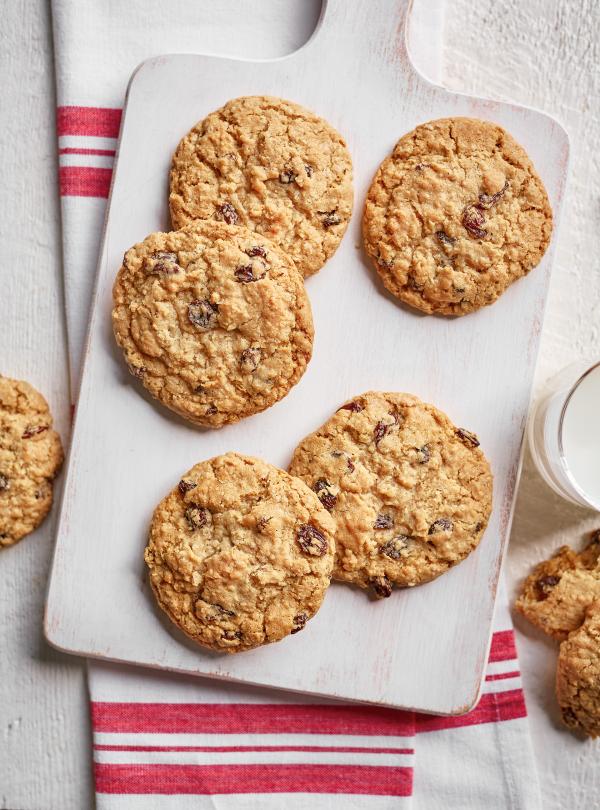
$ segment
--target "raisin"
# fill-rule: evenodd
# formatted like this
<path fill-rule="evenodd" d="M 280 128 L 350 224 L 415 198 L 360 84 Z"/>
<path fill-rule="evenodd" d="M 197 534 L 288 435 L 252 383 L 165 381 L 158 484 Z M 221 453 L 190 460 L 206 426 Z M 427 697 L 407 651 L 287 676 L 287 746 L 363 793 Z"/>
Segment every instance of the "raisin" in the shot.
<path fill-rule="evenodd" d="M 199 384 L 193 389 L 193 393 L 200 395 L 204 394 L 208 392 L 208 390 L 205 385 Z"/>
<path fill-rule="evenodd" d="M 260 532 L 264 529 L 267 524 L 272 520 L 272 517 L 269 517 L 263 516 L 258 519 L 257 523 L 257 527 Z"/>
<path fill-rule="evenodd" d="M 429 445 L 425 444 L 420 448 L 416 448 L 419 463 L 422 464 L 428 463 L 431 457 L 431 453 Z"/>
<path fill-rule="evenodd" d="M 456 434 L 461 440 L 466 445 L 473 448 L 478 447 L 480 443 L 476 434 L 461 428 L 456 429 Z"/>
<path fill-rule="evenodd" d="M 377 445 L 385 435 L 387 431 L 387 425 L 381 421 L 377 423 L 377 424 L 374 430 L 374 434 L 375 444 Z"/>
<path fill-rule="evenodd" d="M 414 166 L 415 170 L 420 172 L 421 171 L 424 169 L 429 167 L 429 164 L 419 163 Z"/>
<path fill-rule="evenodd" d="M 486 210 L 497 204 L 508 188 L 509 186 L 508 180 L 506 180 L 503 188 L 499 191 L 492 195 L 490 195 L 483 193 L 479 195 L 479 200 L 478 207 Z"/>
<path fill-rule="evenodd" d="M 248 283 L 255 282 L 259 280 L 264 277 L 264 275 L 259 277 L 254 276 L 253 267 L 254 265 L 250 264 L 245 266 L 239 266 L 235 271 L 235 276 L 236 280 L 240 283 Z"/>
<path fill-rule="evenodd" d="M 293 171 L 289 170 L 279 173 L 279 181 L 283 184 L 289 184 L 295 181 L 296 177 Z"/>
<path fill-rule="evenodd" d="M 560 582 L 560 576 L 550 575 L 538 579 L 535 584 L 538 595 L 538 599 L 541 601 L 545 600 L 549 595 L 551 590 Z"/>
<path fill-rule="evenodd" d="M 290 634 L 295 634 L 303 629 L 308 619 L 308 615 L 304 612 L 302 612 L 293 617 L 293 627 Z"/>
<path fill-rule="evenodd" d="M 310 165 L 306 164 L 304 166 L 306 173 L 309 178 L 312 177 L 313 173 L 313 169 Z"/>
<path fill-rule="evenodd" d="M 402 555 L 402 551 L 408 547 L 411 538 L 405 535 L 399 535 L 396 537 L 391 539 L 379 547 L 379 552 L 384 555 L 394 560 L 400 559 Z"/>
<path fill-rule="evenodd" d="M 48 430 L 49 425 L 39 425 L 35 426 L 28 426 L 22 434 L 22 438 L 26 439 L 42 433 Z"/>
<path fill-rule="evenodd" d="M 298 528 L 296 534 L 296 539 L 302 550 L 304 552 L 313 556 L 322 556 L 326 553 L 328 546 L 327 541 L 323 534 L 315 527 L 311 524 L 301 524 Z"/>
<path fill-rule="evenodd" d="M 237 281 L 241 283 L 248 283 L 252 282 L 256 280 L 254 276 L 253 269 L 253 264 L 242 266 L 238 266 L 234 272 Z"/>
<path fill-rule="evenodd" d="M 192 505 L 185 510 L 185 517 L 188 523 L 190 530 L 193 531 L 197 530 L 203 527 L 207 524 L 209 514 L 208 510 L 203 507 Z"/>
<path fill-rule="evenodd" d="M 229 203 L 223 203 L 218 209 L 219 213 L 220 213 L 223 220 L 228 224 L 233 225 L 237 224 L 238 220 L 238 215 L 236 209 Z"/>
<path fill-rule="evenodd" d="M 217 409 L 215 405 L 211 403 L 206 410 L 206 415 L 213 415 L 217 413 Z"/>
<path fill-rule="evenodd" d="M 241 353 L 240 360 L 240 365 L 243 371 L 248 372 L 252 372 L 257 369 L 261 359 L 262 350 L 257 347 L 251 347 L 246 349 Z"/>
<path fill-rule="evenodd" d="M 444 230 L 438 230 L 435 235 L 439 242 L 444 243 L 442 244 L 453 245 L 456 240 L 448 235 Z"/>
<path fill-rule="evenodd" d="M 327 229 L 335 225 L 340 224 L 341 220 L 338 214 L 334 210 L 327 212 L 318 212 L 321 217 L 323 227 Z"/>
<path fill-rule="evenodd" d="M 419 283 L 413 275 L 409 275 L 407 279 L 406 286 L 411 289 L 417 292 L 422 292 L 424 288 L 424 284 Z"/>
<path fill-rule="evenodd" d="M 462 216 L 462 224 L 471 236 L 477 239 L 484 239 L 487 235 L 487 231 L 482 227 L 485 223 L 485 217 L 482 210 L 477 205 L 469 205 L 464 210 Z"/>
<path fill-rule="evenodd" d="M 474 528 L 474 533 L 477 534 L 481 531 L 483 527 L 483 523 L 478 521 Z"/>
<path fill-rule="evenodd" d="M 178 259 L 177 254 L 173 252 L 163 251 L 158 251 L 152 254 L 151 254 L 150 258 L 156 261 L 162 261 L 167 262 L 171 264 L 176 264 Z"/>
<path fill-rule="evenodd" d="M 222 635 L 222 639 L 228 641 L 233 641 L 238 640 L 242 638 L 242 631 L 237 631 L 225 630 Z"/>
<path fill-rule="evenodd" d="M 182 496 L 183 496 L 189 491 L 197 487 L 197 484 L 192 481 L 183 479 L 179 481 L 178 488 Z"/>
<path fill-rule="evenodd" d="M 267 255 L 265 248 L 261 246 L 254 246 L 246 250 L 245 253 L 251 258 L 255 257 L 259 257 L 265 259 L 266 259 Z"/>
<path fill-rule="evenodd" d="M 347 469 L 350 473 L 354 471 L 355 467 L 354 463 L 349 456 L 347 459 Z M 331 455 L 335 458 L 340 458 L 346 455 L 343 451 L 331 451 Z"/>
<path fill-rule="evenodd" d="M 347 410 L 354 413 L 362 411 L 364 408 L 359 402 L 355 401 L 350 402 L 345 404 L 341 406 L 338 410 Z"/>
<path fill-rule="evenodd" d="M 453 532 L 453 523 L 450 519 L 442 517 L 444 518 L 439 518 L 431 525 L 427 534 L 431 535 L 444 532 Z"/>
<path fill-rule="evenodd" d="M 390 582 L 386 576 L 378 576 L 370 579 L 370 584 L 375 594 L 379 598 L 386 598 L 390 596 L 392 592 L 392 587 Z"/>
<path fill-rule="evenodd" d="M 373 528 L 379 530 L 384 530 L 392 528 L 394 524 L 394 521 L 391 515 L 382 513 L 379 513 L 373 525 Z"/>
<path fill-rule="evenodd" d="M 600 542 L 600 529 L 597 529 L 591 533 L 590 540 L 590 544 L 599 544 Z"/>
<path fill-rule="evenodd" d="M 399 414 L 395 413 L 390 413 L 390 415 L 394 420 L 393 424 L 388 424 L 380 420 L 376 425 L 374 431 L 374 440 L 377 447 L 380 441 L 384 438 L 394 425 L 399 424 Z"/>
<path fill-rule="evenodd" d="M 142 379 L 144 375 L 147 370 L 145 366 L 136 366 L 129 364 L 128 368 L 131 374 L 138 379 Z"/>
<path fill-rule="evenodd" d="M 236 616 L 236 612 L 226 609 L 221 605 L 215 602 L 214 606 L 221 615 L 225 616 L 232 617 Z"/>
<path fill-rule="evenodd" d="M 324 507 L 330 512 L 334 509 L 337 501 L 337 496 L 327 492 L 325 492 L 318 496 L 320 500 Z"/>
<path fill-rule="evenodd" d="M 314 483 L 313 489 L 317 494 L 324 489 L 328 489 L 331 486 L 327 479 L 321 478 Z"/>
<path fill-rule="evenodd" d="M 154 274 L 173 275 L 182 270 L 178 262 L 178 258 L 176 253 L 165 251 L 157 251 L 149 256 L 146 260 L 144 265 L 147 273 Z"/>
<path fill-rule="evenodd" d="M 7 476 L 1 473 L 0 474 L 0 492 L 6 491 L 8 490 L 10 486 L 10 482 Z"/>
<path fill-rule="evenodd" d="M 322 478 L 317 480 L 313 486 L 313 491 L 318 494 L 319 499 L 323 505 L 328 511 L 332 511 L 337 501 L 337 496 L 331 492 L 331 484 L 326 479 Z"/>
<path fill-rule="evenodd" d="M 394 261 L 393 259 L 389 260 L 384 260 L 383 258 L 379 257 L 377 260 L 378 265 L 384 269 L 389 270 L 393 268 L 394 266 Z"/>
<path fill-rule="evenodd" d="M 193 299 L 188 306 L 188 319 L 190 323 L 201 331 L 207 331 L 215 327 L 217 322 L 218 305 L 211 302 L 207 299 Z"/>

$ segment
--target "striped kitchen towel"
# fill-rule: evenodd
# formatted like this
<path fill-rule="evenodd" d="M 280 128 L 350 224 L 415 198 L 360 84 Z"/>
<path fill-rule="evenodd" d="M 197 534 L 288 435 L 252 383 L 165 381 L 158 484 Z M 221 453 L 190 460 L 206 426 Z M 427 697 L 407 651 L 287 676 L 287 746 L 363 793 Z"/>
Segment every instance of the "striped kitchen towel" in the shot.
<path fill-rule="evenodd" d="M 98 802 L 100 809 L 136 806 L 115 797 L 131 794 L 158 794 L 175 797 L 163 801 L 160 807 L 181 807 L 180 796 L 191 795 L 199 808 L 198 795 L 221 797 L 222 805 L 206 798 L 206 806 L 276 808 L 284 806 L 298 808 L 309 806 L 317 808 L 390 807 L 409 800 L 412 793 L 415 720 L 413 713 L 313 700 L 265 691 L 170 677 L 166 704 L 164 680 L 130 669 L 126 676 L 105 665 L 96 666 L 90 682 L 93 691 L 94 767 L 97 793 L 111 796 Z M 114 702 L 116 693 L 122 700 Z"/>
<path fill-rule="evenodd" d="M 473 711 L 460 717 L 444 718 L 336 702 L 90 661 L 89 667 L 97 810 L 216 808 L 223 810 L 370 808 L 380 810 L 410 806 L 419 810 L 499 808 L 537 809 L 540 804 L 513 633 L 505 595 L 501 593 L 481 701 Z M 218 4 L 173 0 L 168 4 L 154 0 L 95 3 L 82 0 L 52 0 L 58 102 L 57 121 L 66 307 L 72 380 L 76 391 L 103 221 L 119 130 L 122 102 L 128 77 L 139 62 L 155 53 L 213 51 L 219 43 L 229 52 L 248 53 L 248 30 L 252 31 L 252 55 L 275 56 L 272 41 L 277 32 L 282 52 L 293 49 L 305 39 L 306 18 L 318 16 L 318 0 L 223 0 Z M 442 0 L 428 0 L 414 0 L 415 19 L 426 20 L 428 33 L 419 40 L 429 45 L 418 62 L 435 78 L 440 66 Z"/>
<path fill-rule="evenodd" d="M 279 692 L 207 681 L 94 662 L 89 673 L 93 735 L 94 770 L 98 810 L 142 809 L 149 794 L 153 795 L 152 808 L 210 808 L 257 810 L 276 808 L 359 808 L 383 810 L 405 806 L 426 810 L 472 810 L 483 808 L 539 808 L 539 796 L 528 733 L 525 705 L 514 638 L 507 608 L 498 608 L 481 700 L 473 711 L 459 717 L 443 717 L 294 696 Z"/>

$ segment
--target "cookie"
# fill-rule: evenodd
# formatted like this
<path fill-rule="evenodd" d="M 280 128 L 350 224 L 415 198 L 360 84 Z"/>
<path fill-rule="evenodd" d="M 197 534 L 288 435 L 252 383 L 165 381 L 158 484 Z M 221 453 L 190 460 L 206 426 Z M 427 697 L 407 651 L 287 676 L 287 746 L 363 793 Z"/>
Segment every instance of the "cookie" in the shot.
<path fill-rule="evenodd" d="M 389 597 L 393 586 L 404 587 L 417 585 L 434 579 L 462 560 L 478 545 L 489 519 L 492 501 L 492 474 L 475 435 L 454 426 L 441 411 L 409 394 L 368 392 L 344 404 L 323 426 L 303 440 L 295 451 L 288 471 L 304 480 L 315 492 L 336 521 L 336 552 L 334 578 L 372 589 L 377 597 Z"/>
<path fill-rule="evenodd" d="M 368 193 L 363 218 L 363 231 L 365 247 L 387 289 L 405 303 L 428 314 L 463 315 L 493 303 L 510 285 L 538 264 L 547 248 L 552 233 L 552 213 L 544 187 L 525 151 L 506 131 L 496 124 L 469 118 L 450 118 L 427 122 L 401 138 L 390 156 L 379 167 Z"/>
<path fill-rule="evenodd" d="M 579 731 L 593 738 L 600 736 L 600 601 L 594 601 L 587 609 L 584 622 L 579 629 L 571 633 L 567 640 L 561 642 L 557 669 L 556 690 L 563 721 L 571 730 Z"/>
<path fill-rule="evenodd" d="M 305 278 L 317 272 L 338 248 L 350 218 L 353 204 L 352 163 L 345 141 L 337 131 L 321 118 L 295 103 L 274 97 L 252 96 L 232 100 L 197 124 L 181 141 L 173 157 L 170 178 L 170 210 L 174 228 L 180 228 L 197 219 L 213 219 L 244 226 L 272 240 L 293 260 Z"/>
<path fill-rule="evenodd" d="M 517 610 L 533 624 L 550 636 L 560 640 L 566 639 L 570 632 L 577 629 L 583 622 L 586 610 L 591 602 L 600 598 L 600 529 L 592 533 L 589 543 L 582 552 L 577 553 L 567 546 L 561 547 L 553 557 L 538 564 L 532 573 L 525 581 L 520 595 L 515 604 Z"/>
<path fill-rule="evenodd" d="M 212 221 L 194 223 L 179 232 L 154 233 L 126 253 L 113 288 L 113 324 L 115 337 L 132 372 L 155 398 L 186 419 L 204 426 L 219 427 L 266 409 L 285 396 L 303 374 L 312 352 L 313 331 L 312 314 L 302 279 L 291 260 L 269 241 L 246 229 Z"/>
<path fill-rule="evenodd" d="M 298 632 L 319 609 L 330 581 L 334 554 L 334 522 L 315 494 L 301 481 L 259 459 L 229 453 L 198 464 L 188 471 L 168 496 L 161 501 L 153 515 L 145 557 L 153 590 L 159 605 L 176 625 L 197 643 L 218 651 L 233 652 L 248 650 Z"/>
<path fill-rule="evenodd" d="M 53 421 L 46 401 L 43 396 L 28 383 L 0 376 L 0 548 L 12 545 L 37 528 L 49 512 L 53 501 L 53 480 L 59 472 L 63 459 L 63 452 L 59 434 L 51 428 Z"/>

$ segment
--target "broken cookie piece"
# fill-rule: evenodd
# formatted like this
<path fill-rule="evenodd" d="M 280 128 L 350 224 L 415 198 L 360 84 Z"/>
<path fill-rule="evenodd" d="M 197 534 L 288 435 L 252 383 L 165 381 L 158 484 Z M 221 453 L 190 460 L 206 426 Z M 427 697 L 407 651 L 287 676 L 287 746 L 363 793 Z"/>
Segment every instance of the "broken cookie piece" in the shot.
<path fill-rule="evenodd" d="M 521 594 L 515 604 L 518 611 L 533 624 L 549 635 L 559 640 L 565 640 L 569 633 L 579 628 L 584 619 L 585 612 L 591 602 L 600 598 L 600 531 L 596 530 L 591 535 L 588 544 L 579 554 L 568 546 L 561 547 L 551 559 L 539 563 L 530 576 L 525 580 Z"/>
<path fill-rule="evenodd" d="M 568 728 L 594 738 L 600 736 L 600 600 L 593 602 L 587 607 L 581 627 L 570 634 L 567 640 L 562 642 L 559 655 L 556 682 L 556 691 L 563 721 Z"/>

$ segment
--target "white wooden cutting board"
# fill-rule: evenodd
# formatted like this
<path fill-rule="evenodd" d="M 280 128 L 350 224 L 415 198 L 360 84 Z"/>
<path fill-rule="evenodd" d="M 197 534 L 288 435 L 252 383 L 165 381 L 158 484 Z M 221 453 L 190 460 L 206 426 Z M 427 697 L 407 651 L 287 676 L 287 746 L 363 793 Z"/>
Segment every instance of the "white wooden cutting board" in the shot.
<path fill-rule="evenodd" d="M 507 128 L 529 152 L 545 183 L 557 216 L 567 173 L 568 143 L 564 130 L 550 117 L 529 109 L 452 94 L 425 82 L 411 67 L 404 37 L 408 0 L 328 0 L 317 30 L 306 46 L 287 58 L 254 62 L 195 55 L 160 56 L 141 65 L 130 83 L 100 265 L 44 624 L 48 640 L 64 651 L 176 671 L 444 714 L 464 713 L 477 701 L 488 650 L 499 571 L 511 521 L 521 446 L 550 275 L 552 247 L 538 268 L 514 286 L 492 307 L 460 319 L 425 317 L 398 304 L 380 286 L 360 247 L 360 223 L 365 193 L 377 167 L 401 135 L 423 121 L 460 114 L 492 120 Z M 363 592 L 333 583 L 322 608 L 301 634 L 264 648 L 234 656 L 214 654 L 194 646 L 168 624 L 155 607 L 146 579 L 142 555 L 152 508 L 195 462 L 229 450 L 256 455 L 285 468 L 299 439 L 320 425 L 346 398 L 369 389 L 409 391 L 439 406 L 457 423 L 477 432 L 495 473 L 494 512 L 478 551 L 444 577 L 417 589 L 395 592 L 387 601 L 371 602 Z M 284 400 L 266 412 L 216 432 L 197 430 L 150 401 L 127 371 L 113 340 L 110 319 L 112 283 L 125 249 L 155 230 L 168 230 L 167 189 L 170 157 L 182 135 L 198 120 L 234 96 L 271 93 L 303 104 L 329 120 L 346 138 L 355 163 L 355 213 L 341 248 L 323 270 L 307 282 L 316 328 L 314 356 L 303 379 Z"/>

